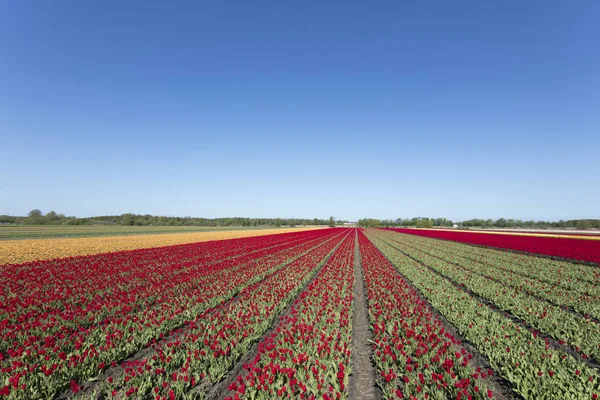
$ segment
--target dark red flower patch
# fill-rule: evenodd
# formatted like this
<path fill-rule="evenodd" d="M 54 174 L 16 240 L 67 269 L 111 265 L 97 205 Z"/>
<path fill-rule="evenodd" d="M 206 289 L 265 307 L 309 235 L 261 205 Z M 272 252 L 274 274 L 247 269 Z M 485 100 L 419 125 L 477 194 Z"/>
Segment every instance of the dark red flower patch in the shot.
<path fill-rule="evenodd" d="M 161 338 L 175 327 L 228 299 L 236 293 L 283 266 L 285 262 L 295 258 L 343 231 L 332 229 L 191 244 L 34 262 L 3 266 L 0 279 L 0 381 L 11 383 L 0 388 L 0 394 L 22 398 L 49 398 L 64 390 L 80 391 L 80 383 L 98 374 L 101 370 L 134 353 L 140 348 Z"/>

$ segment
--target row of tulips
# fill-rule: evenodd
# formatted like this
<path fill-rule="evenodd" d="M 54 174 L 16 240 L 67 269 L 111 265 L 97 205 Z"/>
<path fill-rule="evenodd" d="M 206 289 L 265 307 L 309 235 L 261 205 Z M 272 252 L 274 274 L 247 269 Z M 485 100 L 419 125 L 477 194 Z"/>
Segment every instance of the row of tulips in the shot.
<path fill-rule="evenodd" d="M 600 241 L 591 239 L 550 237 L 546 236 L 527 236 L 504 234 L 494 234 L 471 232 L 448 230 L 406 229 L 401 228 L 392 230 L 402 233 L 473 244 L 545 255 L 578 260 L 596 263 L 600 263 Z"/>
<path fill-rule="evenodd" d="M 513 234 L 527 236 L 539 236 L 562 237 L 580 237 L 596 239 L 600 239 L 596 231 L 572 231 L 565 229 L 558 229 L 554 230 L 542 229 L 533 230 L 529 229 L 525 230 L 517 228 L 513 229 L 508 229 L 504 228 L 502 229 L 496 229 L 474 230 L 477 232 L 482 232 L 486 233 L 493 232 L 504 234 Z"/>
<path fill-rule="evenodd" d="M 518 273 L 529 277 L 543 280 L 553 284 L 562 285 L 571 290 L 579 290 L 582 284 L 589 288 L 597 288 L 600 281 L 600 269 L 593 265 L 588 265 L 560 260 L 556 260 L 507 251 L 442 240 L 411 235 L 406 238 L 419 239 L 420 244 L 429 243 L 437 249 L 447 251 L 475 261 L 487 262 L 513 270 Z M 600 294 L 600 290 L 595 294 Z"/>
<path fill-rule="evenodd" d="M 364 234 L 360 233 L 359 239 L 364 279 L 368 298 L 370 322 L 373 328 L 373 357 L 378 378 L 378 383 L 385 398 L 478 399 L 492 398 L 495 393 L 486 385 L 486 377 L 492 375 L 492 371 L 473 365 L 472 356 L 433 314 L 426 302 L 399 276 L 394 268 Z"/>
<path fill-rule="evenodd" d="M 429 254 L 417 248 L 409 246 L 394 245 L 408 255 L 420 261 L 455 282 L 464 285 L 473 292 L 494 304 L 499 308 L 520 318 L 536 329 L 560 341 L 564 341 L 581 353 L 583 357 L 592 357 L 600 361 L 600 324 L 579 314 L 570 312 L 561 307 L 549 303 L 516 288 L 494 280 L 477 272 L 476 266 L 468 268 L 451 263 L 444 259 Z M 397 236 L 399 234 L 386 232 L 382 235 L 389 242 L 387 238 L 391 235 Z"/>
<path fill-rule="evenodd" d="M 255 246 L 233 246 L 240 252 L 234 257 L 222 243 L 205 244 L 189 252 L 189 246 L 117 254 L 56 261 L 7 267 L 11 273 L 1 277 L 9 295 L 3 298 L 4 306 L 1 312 L 2 317 L 3 349 L 15 346 L 15 341 L 24 340 L 33 335 L 48 336 L 59 333 L 67 336 L 83 327 L 93 326 L 104 321 L 107 315 L 127 314 L 132 311 L 131 304 L 142 306 L 137 299 L 155 300 L 152 292 L 148 291 L 156 281 L 167 278 L 174 281 L 188 274 L 200 275 L 244 265 L 244 257 L 260 258 L 269 255 L 275 250 L 265 246 L 268 242 L 261 241 L 263 255 L 256 253 Z M 303 242 L 303 238 L 296 238 L 289 244 Z M 152 273 L 152 281 L 148 282 L 148 273 Z"/>
<path fill-rule="evenodd" d="M 34 228 L 29 232 L 24 232 L 18 228 L 0 231 L 1 239 L 9 239 L 20 233 L 25 237 L 33 237 L 15 240 L 0 240 L 0 265 L 25 263 L 37 260 L 43 260 L 133 250 L 180 245 L 203 242 L 243 238 L 302 231 L 316 228 L 230 229 L 225 230 L 215 229 L 210 229 L 199 231 L 176 228 L 169 233 L 165 228 L 152 229 L 154 228 L 141 229 L 134 227 L 119 229 L 101 229 L 93 228 L 89 229 L 74 226 L 63 229 L 54 227 L 47 229 Z M 151 233 L 154 231 L 163 233 Z M 72 235 L 76 237 L 66 237 Z M 43 238 L 33 238 L 39 236 Z"/>
<path fill-rule="evenodd" d="M 134 353 L 154 339 L 224 301 L 243 289 L 341 232 L 333 230 L 300 233 L 282 238 L 275 235 L 233 241 L 233 253 L 226 241 L 76 258 L 22 266 L 9 266 L 16 274 L 2 278 L 13 282 L 11 287 L 21 289 L 20 295 L 37 302 L 55 286 L 56 298 L 50 298 L 42 313 L 35 309 L 28 321 L 15 324 L 12 312 L 2 323 L 2 343 L 11 345 L 1 355 L 0 382 L 6 382 L 1 392 L 11 398 L 49 398 L 67 388 L 72 381 L 83 381 L 96 375 L 116 360 L 123 359 Z M 31 279 L 33 296 L 27 293 L 25 277 L 34 277 L 36 269 L 42 275 L 51 277 L 46 284 L 37 279 Z M 87 322 L 81 315 L 90 316 Z"/>
<path fill-rule="evenodd" d="M 324 260 L 345 239 L 337 237 L 318 247 L 261 280 L 241 290 L 235 298 L 212 310 L 202 313 L 193 320 L 187 321 L 184 328 L 171 333 L 172 340 L 156 342 L 151 346 L 147 355 L 140 359 L 123 363 L 124 374 L 108 380 L 99 387 L 99 393 L 108 398 L 115 396 L 120 397 L 142 398 L 147 395 L 156 398 L 202 398 L 213 385 L 221 380 L 232 367 L 266 331 L 272 324 L 275 318 L 307 281 L 312 277 Z M 347 229 L 344 237 L 348 236 Z"/>
<path fill-rule="evenodd" d="M 88 321 L 91 316 L 96 320 L 103 318 L 94 308 L 94 302 L 105 300 L 101 297 L 113 297 L 119 289 L 131 291 L 139 282 L 135 278 L 146 272 L 177 263 L 181 268 L 171 271 L 171 275 L 186 273 L 190 267 L 195 268 L 200 265 L 205 268 L 215 263 L 246 256 L 256 252 L 273 249 L 277 246 L 290 246 L 302 242 L 311 237 L 317 237 L 317 232 L 306 235 L 290 235 L 272 236 L 250 240 L 232 240 L 230 244 L 225 241 L 105 254 L 97 256 L 76 257 L 58 260 L 39 261 L 23 264 L 3 267 L 3 271 L 8 272 L 0 277 L 0 282 L 5 289 L 4 293 L 0 293 L 3 306 L 0 312 L 2 320 L 7 319 L 5 328 L 29 331 L 37 322 L 57 312 L 57 306 L 66 313 L 71 313 L 71 321 Z M 116 290 L 114 279 L 118 275 L 120 282 Z M 52 325 L 47 325 L 46 329 L 52 329 Z M 78 314 L 88 310 L 87 314 Z"/>
<path fill-rule="evenodd" d="M 433 247 L 437 250 L 461 258 L 517 273 L 526 277 L 567 289 L 600 297 L 600 269 L 595 266 L 545 258 L 535 257 L 525 254 L 510 252 L 449 241 L 427 238 L 411 235 L 406 235 L 404 240 L 412 239 L 421 246 L 429 248 Z"/>
<path fill-rule="evenodd" d="M 439 241 L 407 235 L 394 235 L 389 238 L 396 243 L 408 248 L 424 252 L 430 256 L 453 263 L 467 270 L 483 276 L 499 283 L 513 287 L 517 290 L 540 298 L 559 306 L 572 309 L 584 316 L 590 316 L 600 319 L 600 296 L 589 293 L 598 293 L 600 289 L 596 284 L 585 282 L 578 280 L 570 286 L 574 286 L 581 290 L 565 287 L 558 282 L 552 283 L 521 274 L 518 267 L 492 262 L 476 261 L 463 257 L 459 250 L 451 251 L 438 247 Z M 556 278 L 547 270 L 543 269 L 546 280 L 556 279 L 560 281 L 560 275 Z M 589 266 L 579 266 L 587 269 L 598 268 Z M 542 275 L 540 268 L 537 268 L 538 276 Z M 542 261 L 544 259 L 533 258 Z"/>
<path fill-rule="evenodd" d="M 355 236 L 354 231 L 294 303 L 288 315 L 283 316 L 273 332 L 263 339 L 253 360 L 245 365 L 243 370 L 228 387 L 232 399 L 246 398 L 253 399 L 291 398 L 310 399 L 333 399 L 346 398 L 350 369 L 349 364 L 350 356 L 351 324 L 354 287 L 354 277 L 353 270 L 354 262 Z"/>
<path fill-rule="evenodd" d="M 559 348 L 555 348 L 532 332 L 515 323 L 500 311 L 478 301 L 462 286 L 455 285 L 404 254 L 381 239 L 381 234 L 377 232 L 367 232 L 367 236 L 394 265 L 448 321 L 458 328 L 462 335 L 478 349 L 487 358 L 494 369 L 511 384 L 513 390 L 528 399 L 597 399 L 600 392 L 600 377 L 597 371 L 586 364 L 577 360 Z"/>

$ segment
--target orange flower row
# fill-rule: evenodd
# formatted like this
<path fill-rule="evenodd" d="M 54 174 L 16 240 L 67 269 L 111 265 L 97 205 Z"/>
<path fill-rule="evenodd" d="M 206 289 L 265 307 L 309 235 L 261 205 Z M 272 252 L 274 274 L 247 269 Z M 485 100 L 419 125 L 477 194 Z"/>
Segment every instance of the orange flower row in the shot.
<path fill-rule="evenodd" d="M 316 228 L 291 228 L 287 229 L 276 228 L 272 229 L 251 229 L 210 232 L 201 232 L 179 233 L 137 235 L 72 238 L 40 239 L 10 240 L 0 241 L 0 265 L 20 263 L 31 261 L 110 252 L 145 248 L 158 247 L 207 241 L 239 238 L 297 231 Z"/>

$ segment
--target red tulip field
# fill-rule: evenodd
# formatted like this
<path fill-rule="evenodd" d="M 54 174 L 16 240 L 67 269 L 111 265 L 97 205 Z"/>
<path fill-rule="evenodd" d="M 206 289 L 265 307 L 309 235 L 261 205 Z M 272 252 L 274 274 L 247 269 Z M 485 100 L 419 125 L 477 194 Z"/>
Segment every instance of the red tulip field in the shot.
<path fill-rule="evenodd" d="M 0 266 L 0 399 L 372 399 L 599 399 L 600 383 L 600 240 L 455 232 L 435 230 L 329 228 L 27 262 Z"/>
<path fill-rule="evenodd" d="M 394 231 L 428 237 L 447 240 L 513 250 L 586 261 L 600 263 L 600 246 L 598 242 L 599 237 L 593 237 L 585 239 L 560 237 L 551 237 L 540 235 L 502 234 L 484 234 L 477 232 L 471 232 L 451 230 L 430 230 L 408 229 L 393 229 Z"/>

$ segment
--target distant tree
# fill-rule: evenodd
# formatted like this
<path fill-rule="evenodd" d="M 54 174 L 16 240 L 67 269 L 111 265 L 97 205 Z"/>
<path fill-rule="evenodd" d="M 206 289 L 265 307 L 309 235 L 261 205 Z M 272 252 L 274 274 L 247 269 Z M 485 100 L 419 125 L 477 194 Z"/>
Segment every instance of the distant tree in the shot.
<path fill-rule="evenodd" d="M 360 219 L 358 222 L 359 227 L 372 228 L 376 228 L 381 226 L 381 221 L 377 219 Z"/>
<path fill-rule="evenodd" d="M 417 221 L 416 226 L 416 227 L 421 228 L 431 228 L 433 227 L 433 223 L 434 221 L 428 218 L 424 218 Z"/>
<path fill-rule="evenodd" d="M 508 223 L 507 222 L 504 218 L 499 218 L 501 219 L 496 220 L 494 224 L 495 228 L 496 227 L 502 228 L 507 227 Z"/>
<path fill-rule="evenodd" d="M 434 226 L 452 226 L 453 224 L 454 223 L 450 220 L 445 218 L 436 218 L 433 222 Z"/>
<path fill-rule="evenodd" d="M 28 213 L 28 217 L 42 217 L 43 215 L 43 213 L 38 209 L 33 209 Z"/>
<path fill-rule="evenodd" d="M 335 227 L 335 219 L 332 215 L 329 219 L 328 224 L 329 227 Z"/>
<path fill-rule="evenodd" d="M 142 226 L 147 225 L 146 220 L 142 217 L 137 217 L 136 219 L 135 217 L 133 224 L 137 226 Z"/>
<path fill-rule="evenodd" d="M 123 214 L 121 217 L 121 224 L 124 225 L 134 225 L 135 220 L 134 219 L 134 215 L 130 213 L 126 213 L 128 214 Z"/>
<path fill-rule="evenodd" d="M 575 223 L 575 228 L 579 230 L 585 230 L 591 228 L 591 224 L 589 220 L 576 220 Z"/>
<path fill-rule="evenodd" d="M 17 217 L 6 215 L 0 215 L 0 223 L 12 223 L 12 224 L 16 223 L 17 219 Z"/>

